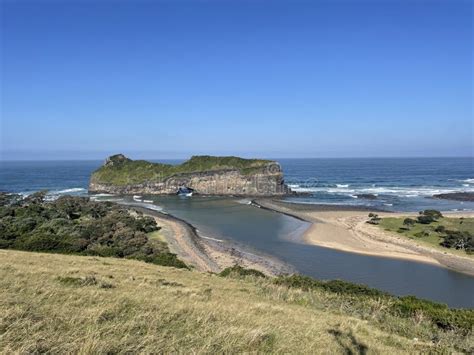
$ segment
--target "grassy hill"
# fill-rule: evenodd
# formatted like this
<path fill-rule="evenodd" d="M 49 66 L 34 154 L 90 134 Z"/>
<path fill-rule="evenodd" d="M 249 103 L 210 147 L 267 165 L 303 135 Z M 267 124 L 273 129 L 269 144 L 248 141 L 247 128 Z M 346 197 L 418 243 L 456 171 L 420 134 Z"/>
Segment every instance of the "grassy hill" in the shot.
<path fill-rule="evenodd" d="M 411 317 L 401 317 L 388 312 L 392 303 L 376 295 L 358 296 L 344 294 L 344 290 L 313 288 L 305 280 L 292 284 L 252 275 L 244 277 L 231 273 L 226 277 L 140 262 L 135 260 L 0 250 L 0 352 L 107 353 L 132 352 L 215 352 L 343 353 L 388 353 L 442 351 L 473 351 L 472 333 L 457 328 L 445 329 L 438 327 L 421 311 Z"/>
<path fill-rule="evenodd" d="M 190 159 L 179 165 L 174 165 L 158 163 L 154 163 L 143 160 L 131 160 L 119 154 L 108 158 L 107 163 L 95 171 L 91 176 L 92 181 L 97 183 L 117 185 L 139 184 L 145 182 L 160 181 L 173 175 L 211 171 L 235 169 L 239 170 L 242 174 L 252 174 L 272 161 L 259 159 L 245 159 L 231 156 L 227 157 L 201 156 L 194 156 Z"/>

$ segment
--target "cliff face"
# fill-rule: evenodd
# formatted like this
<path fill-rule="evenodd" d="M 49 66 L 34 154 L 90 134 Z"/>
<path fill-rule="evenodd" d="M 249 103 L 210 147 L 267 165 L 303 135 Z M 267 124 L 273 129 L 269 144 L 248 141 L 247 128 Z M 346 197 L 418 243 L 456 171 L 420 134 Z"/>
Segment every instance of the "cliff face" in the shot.
<path fill-rule="evenodd" d="M 283 174 L 280 166 L 277 162 L 266 160 L 253 160 L 234 157 L 220 157 L 200 156 L 194 157 L 178 166 L 131 160 L 120 154 L 108 158 L 103 166 L 94 172 L 91 177 L 88 192 L 97 193 L 128 194 L 175 194 L 180 187 L 188 187 L 194 189 L 196 193 L 207 195 L 237 195 L 260 196 L 274 196 L 287 194 L 291 192 L 284 183 Z"/>

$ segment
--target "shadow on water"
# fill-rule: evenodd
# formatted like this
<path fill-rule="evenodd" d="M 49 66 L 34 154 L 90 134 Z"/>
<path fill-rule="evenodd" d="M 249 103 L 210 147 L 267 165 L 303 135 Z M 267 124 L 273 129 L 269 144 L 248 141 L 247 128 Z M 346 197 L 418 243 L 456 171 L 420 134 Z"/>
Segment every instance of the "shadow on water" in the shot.
<path fill-rule="evenodd" d="M 412 295 L 448 304 L 454 307 L 474 307 L 474 278 L 454 271 L 432 265 L 402 260 L 376 257 L 344 252 L 305 244 L 301 241 L 301 236 L 309 224 L 288 216 L 247 205 L 247 200 L 212 197 L 181 198 L 172 196 L 160 197 L 147 197 L 170 213 L 188 221 L 197 227 L 201 235 L 221 239 L 225 239 L 245 245 L 256 251 L 273 256 L 293 266 L 299 272 L 320 279 L 340 279 L 364 284 L 399 295 Z"/>

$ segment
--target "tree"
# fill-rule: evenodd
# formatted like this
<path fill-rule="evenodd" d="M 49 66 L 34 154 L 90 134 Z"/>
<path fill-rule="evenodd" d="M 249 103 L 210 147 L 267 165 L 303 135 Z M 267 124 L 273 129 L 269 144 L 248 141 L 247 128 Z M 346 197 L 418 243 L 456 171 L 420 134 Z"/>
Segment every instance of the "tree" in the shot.
<path fill-rule="evenodd" d="M 421 215 L 417 217 L 417 219 L 418 223 L 425 224 L 429 224 L 435 221 L 435 220 L 432 216 L 428 215 Z"/>
<path fill-rule="evenodd" d="M 432 209 L 427 209 L 429 210 L 425 210 L 419 213 L 422 215 L 429 216 L 436 220 L 443 217 L 442 213 L 440 211 Z"/>
<path fill-rule="evenodd" d="M 416 220 L 415 220 L 411 218 L 405 218 L 403 222 L 403 226 L 404 225 L 408 227 L 410 227 L 416 224 Z"/>

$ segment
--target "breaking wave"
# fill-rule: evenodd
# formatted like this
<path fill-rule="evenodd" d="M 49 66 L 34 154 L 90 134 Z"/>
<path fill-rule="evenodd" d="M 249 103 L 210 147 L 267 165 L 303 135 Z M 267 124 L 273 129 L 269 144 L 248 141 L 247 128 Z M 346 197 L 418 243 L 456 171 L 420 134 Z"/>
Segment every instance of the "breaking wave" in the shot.
<path fill-rule="evenodd" d="M 371 194 L 376 196 L 381 195 L 388 195 L 404 197 L 424 197 L 447 193 L 462 192 L 474 192 L 474 186 L 468 185 L 467 184 L 462 187 L 457 187 L 447 188 L 431 186 L 409 187 L 392 186 L 388 187 L 364 186 L 366 187 L 353 187 L 348 184 L 338 184 L 334 187 L 328 186 L 306 186 L 303 184 L 289 184 L 288 186 L 295 192 L 318 194 L 348 195 L 348 197 L 357 198 L 357 194 Z"/>
<path fill-rule="evenodd" d="M 53 193 L 62 194 L 75 193 L 79 192 L 83 192 L 88 191 L 84 188 L 80 188 L 79 187 L 75 188 L 72 188 L 56 191 L 51 192 Z"/>

